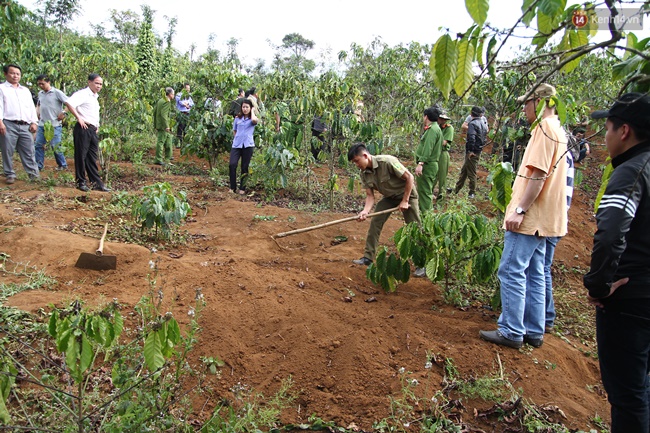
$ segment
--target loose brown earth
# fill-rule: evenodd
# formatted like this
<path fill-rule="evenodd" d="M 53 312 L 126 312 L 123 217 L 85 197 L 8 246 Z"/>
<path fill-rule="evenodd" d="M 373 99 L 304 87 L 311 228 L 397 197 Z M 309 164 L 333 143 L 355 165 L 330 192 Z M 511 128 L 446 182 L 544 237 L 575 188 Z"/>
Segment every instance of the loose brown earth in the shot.
<path fill-rule="evenodd" d="M 92 304 L 116 298 L 127 310 L 148 292 L 149 260 L 157 261 L 162 285 L 171 309 L 182 324 L 187 324 L 196 289 L 201 288 L 207 304 L 200 317 L 201 332 L 190 362 L 200 369 L 200 356 L 217 356 L 226 362 L 219 379 L 209 375 L 207 386 L 212 392 L 194 397 L 195 419 L 204 422 L 220 399 L 233 399 L 231 388 L 238 383 L 268 396 L 277 391 L 282 381 L 291 376 L 298 398 L 291 410 L 283 413 L 283 422 L 304 422 L 312 413 L 343 426 L 355 425 L 369 432 L 373 423 L 390 415 L 389 396 L 399 397 L 401 388 L 399 371 L 402 367 L 421 383 L 419 392 L 431 394 L 442 387 L 443 360 L 451 358 L 462 377 L 499 374 L 500 364 L 505 375 L 530 403 L 559 407 L 567 417 L 558 419 L 571 429 L 597 428 L 592 421 L 596 414 L 608 420 L 609 407 L 601 391 L 597 361 L 582 352 L 594 349 L 573 336 L 547 335 L 542 348 L 518 350 L 498 347 L 478 339 L 479 329 L 494 329 L 498 313 L 478 304 L 462 311 L 443 303 L 441 288 L 425 279 L 412 279 L 389 295 L 366 280 L 365 269 L 350 262 L 362 255 L 367 223 L 351 222 L 272 241 L 273 234 L 345 217 L 352 214 L 309 213 L 257 203 L 254 197 L 238 197 L 221 188 L 207 197 L 191 189 L 198 184 L 192 177 L 164 177 L 189 191 L 194 214 L 185 227 L 194 240 L 185 246 L 151 252 L 146 247 L 112 241 L 110 228 L 104 253 L 118 256 L 117 271 L 89 271 L 73 266 L 80 252 L 93 252 L 104 224 L 98 220 L 86 236 L 69 231 L 83 218 L 92 218 L 96 214 L 75 198 L 87 195 L 69 187 L 55 187 L 56 201 L 39 200 L 51 192 L 22 181 L 0 189 L 0 227 L 0 251 L 9 254 L 12 260 L 42 267 L 58 281 L 52 290 L 23 292 L 8 300 L 7 305 L 33 312 L 80 298 Z M 565 270 L 587 268 L 595 224 L 592 209 L 597 187 L 588 192 L 576 191 L 568 236 L 558 245 L 554 270 L 559 292 L 581 305 L 586 304 L 579 274 Z M 489 431 L 503 431 L 493 416 L 486 421 L 475 418 L 475 410 L 487 410 L 493 403 L 467 400 L 460 416 L 466 424 Z M 604 161 L 604 151 L 597 149 L 585 165 L 585 185 L 599 184 L 598 164 Z M 385 228 L 381 242 L 390 245 L 389 237 L 404 222 L 394 215 Z M 108 198 L 106 193 L 92 192 L 86 196 L 88 204 Z M 436 355 L 438 362 L 426 370 L 427 353 Z M 331 241 L 338 235 L 348 236 L 348 241 L 332 246 Z M 276 217 L 272 220 L 254 219 L 254 215 Z M 482 192 L 487 189 L 482 171 Z M 54 167 L 49 160 L 46 172 Z M 120 221 L 110 221 L 112 228 Z"/>

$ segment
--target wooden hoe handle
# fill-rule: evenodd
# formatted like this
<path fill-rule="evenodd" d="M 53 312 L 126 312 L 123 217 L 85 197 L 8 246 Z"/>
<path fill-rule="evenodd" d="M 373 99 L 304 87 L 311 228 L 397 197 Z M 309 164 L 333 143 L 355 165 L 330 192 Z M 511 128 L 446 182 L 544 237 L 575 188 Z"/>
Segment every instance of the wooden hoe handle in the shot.
<path fill-rule="evenodd" d="M 95 254 L 98 256 L 102 256 L 103 254 L 104 240 L 107 233 L 108 223 L 106 223 L 104 229 L 102 237 L 101 235 L 99 246 Z"/>
<path fill-rule="evenodd" d="M 279 238 L 314 230 L 345 222 L 354 220 L 358 220 L 358 216 L 353 216 L 351 217 L 347 217 L 342 219 L 336 220 L 321 224 L 287 232 L 279 233 L 271 237 L 273 238 Z M 391 213 L 399 209 L 399 206 L 394 208 L 388 209 L 368 214 L 368 217 L 372 217 L 388 213 Z"/>

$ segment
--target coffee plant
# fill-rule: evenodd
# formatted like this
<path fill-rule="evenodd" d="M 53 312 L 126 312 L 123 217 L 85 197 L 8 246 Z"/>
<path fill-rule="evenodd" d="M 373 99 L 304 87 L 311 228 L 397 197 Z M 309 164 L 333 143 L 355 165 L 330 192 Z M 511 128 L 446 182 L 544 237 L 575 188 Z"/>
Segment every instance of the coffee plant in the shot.
<path fill-rule="evenodd" d="M 186 218 L 191 213 L 191 209 L 187 201 L 187 197 L 186 193 L 182 191 L 175 195 L 170 184 L 166 182 L 144 187 L 144 196 L 142 200 L 136 200 L 133 206 L 132 214 L 141 225 L 141 229 L 150 229 L 154 228 L 156 239 L 161 235 L 166 239 L 170 238 L 174 227 L 180 225 L 182 220 Z"/>
<path fill-rule="evenodd" d="M 389 254 L 385 247 L 378 253 L 375 262 L 368 267 L 367 276 L 373 283 L 378 284 L 386 291 L 394 291 L 399 282 L 407 282 L 410 277 L 409 259 L 418 267 L 425 267 L 427 276 L 432 282 L 443 281 L 444 292 L 450 295 L 454 283 L 484 283 L 489 281 L 497 270 L 503 247 L 503 238 L 498 223 L 479 213 L 474 206 L 461 203 L 439 213 L 425 213 L 421 227 L 414 223 L 406 225 L 396 232 L 393 239 L 398 254 L 393 253 Z"/>

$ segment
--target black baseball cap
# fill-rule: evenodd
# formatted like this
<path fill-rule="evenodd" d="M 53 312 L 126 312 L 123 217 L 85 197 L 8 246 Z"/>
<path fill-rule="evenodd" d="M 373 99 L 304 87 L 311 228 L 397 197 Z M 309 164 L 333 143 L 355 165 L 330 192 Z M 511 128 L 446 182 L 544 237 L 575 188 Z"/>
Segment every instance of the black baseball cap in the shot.
<path fill-rule="evenodd" d="M 634 92 L 622 95 L 612 106 L 609 110 L 599 110 L 592 113 L 591 116 L 594 119 L 598 119 L 612 117 L 618 118 L 637 127 L 650 128 L 650 95 Z"/>

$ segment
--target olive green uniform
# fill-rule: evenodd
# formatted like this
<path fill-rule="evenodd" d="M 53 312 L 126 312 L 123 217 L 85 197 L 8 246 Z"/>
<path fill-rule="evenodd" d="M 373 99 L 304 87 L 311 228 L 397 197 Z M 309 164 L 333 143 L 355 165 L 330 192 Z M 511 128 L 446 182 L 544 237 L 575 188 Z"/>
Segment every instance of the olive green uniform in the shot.
<path fill-rule="evenodd" d="M 396 157 L 388 155 L 377 155 L 372 157 L 372 167 L 361 172 L 361 179 L 363 188 L 375 190 L 381 193 L 383 197 L 376 205 L 374 211 L 377 212 L 399 206 L 404 194 L 406 182 L 402 177 L 407 170 Z M 382 229 L 390 214 L 385 214 L 372 217 L 365 245 L 364 257 L 374 261 L 377 247 Z M 417 191 L 413 187 L 409 197 L 409 209 L 403 212 L 405 223 L 416 222 L 420 225 L 420 220 Z"/>
<path fill-rule="evenodd" d="M 419 198 L 420 212 L 426 211 L 432 209 L 433 188 L 437 179 L 439 159 L 442 148 L 442 132 L 437 123 L 432 123 L 424 132 L 420 139 L 420 143 L 416 150 L 416 163 L 423 163 L 422 172 L 416 179 L 417 186 L 417 190 Z"/>
<path fill-rule="evenodd" d="M 167 98 L 165 97 L 157 101 L 153 113 L 153 119 L 154 127 L 157 133 L 156 152 L 155 163 L 162 163 L 171 159 L 172 155 L 172 140 L 173 138 L 172 133 L 166 130 L 170 128 L 170 114 L 174 104 Z"/>
<path fill-rule="evenodd" d="M 450 158 L 449 152 L 450 148 L 453 143 L 454 131 L 454 127 L 447 123 L 442 129 L 443 142 L 438 165 L 438 172 L 437 179 L 439 194 L 442 194 L 445 189 L 449 166 Z M 434 189 L 436 184 L 434 180 Z"/>

